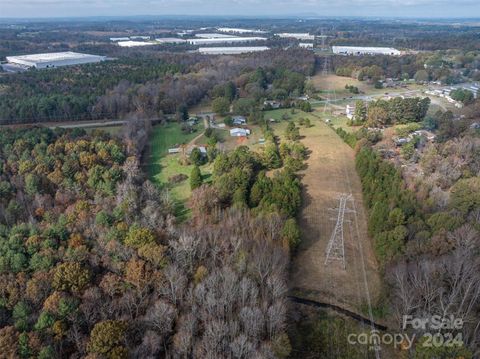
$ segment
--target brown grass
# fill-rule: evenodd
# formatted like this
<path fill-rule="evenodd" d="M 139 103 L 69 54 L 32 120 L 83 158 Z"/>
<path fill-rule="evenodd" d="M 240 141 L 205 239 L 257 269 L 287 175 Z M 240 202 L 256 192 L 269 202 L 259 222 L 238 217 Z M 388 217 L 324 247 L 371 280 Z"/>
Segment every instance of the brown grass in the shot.
<path fill-rule="evenodd" d="M 291 287 L 297 289 L 314 299 L 342 306 L 351 310 L 358 311 L 366 305 L 368 299 L 367 288 L 373 305 L 380 296 L 381 282 L 371 242 L 367 234 L 367 225 L 366 214 L 363 204 L 360 180 L 356 173 L 354 161 L 354 152 L 327 125 L 316 119 L 314 128 L 302 129 L 301 134 L 306 137 L 301 141 L 310 149 L 311 153 L 307 162 L 308 167 L 302 173 L 303 193 L 304 205 L 299 217 L 299 222 L 302 232 L 302 242 L 297 253 L 294 257 L 291 274 Z M 338 196 L 343 193 L 352 193 L 355 203 L 350 202 L 348 207 L 356 210 L 356 215 L 348 214 L 344 217 L 352 222 L 344 224 L 346 270 L 337 262 L 324 265 L 326 248 L 336 221 L 330 219 L 336 218 L 337 212 L 330 209 L 338 206 Z"/>

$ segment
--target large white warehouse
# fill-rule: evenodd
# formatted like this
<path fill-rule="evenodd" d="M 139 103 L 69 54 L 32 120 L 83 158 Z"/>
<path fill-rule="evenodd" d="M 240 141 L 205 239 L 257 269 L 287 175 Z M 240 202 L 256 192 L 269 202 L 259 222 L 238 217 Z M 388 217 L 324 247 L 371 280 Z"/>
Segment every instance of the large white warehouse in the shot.
<path fill-rule="evenodd" d="M 130 40 L 128 41 L 121 41 L 116 44 L 121 47 L 132 47 L 147 46 L 151 46 L 156 44 L 154 42 L 140 41 L 134 41 Z"/>
<path fill-rule="evenodd" d="M 60 67 L 65 66 L 100 62 L 105 60 L 106 56 L 101 56 L 71 52 L 60 52 L 56 53 L 48 53 L 27 55 L 15 56 L 10 56 L 6 57 L 7 61 L 10 63 L 24 67 L 34 67 L 39 69 Z"/>
<path fill-rule="evenodd" d="M 269 50 L 269 47 L 261 46 L 254 47 L 213 47 L 199 48 L 199 52 L 203 54 L 210 55 L 231 55 L 247 53 L 264 51 Z"/>
<path fill-rule="evenodd" d="M 186 40 L 178 38 L 159 38 L 155 39 L 155 41 L 160 44 L 181 44 L 186 43 Z"/>
<path fill-rule="evenodd" d="M 246 29 L 240 28 L 235 28 L 221 27 L 216 29 L 221 32 L 222 32 L 238 34 L 257 33 L 257 34 L 264 33 L 266 32 L 261 30 Z"/>
<path fill-rule="evenodd" d="M 402 55 L 400 51 L 394 48 L 380 47 L 364 47 L 342 46 L 332 46 L 333 53 L 343 55 L 353 55 L 357 56 L 362 55 L 388 55 L 397 56 Z"/>
<path fill-rule="evenodd" d="M 291 38 L 299 40 L 311 40 L 309 41 L 315 40 L 315 35 L 312 35 L 308 33 L 278 33 L 276 35 L 282 38 Z"/>

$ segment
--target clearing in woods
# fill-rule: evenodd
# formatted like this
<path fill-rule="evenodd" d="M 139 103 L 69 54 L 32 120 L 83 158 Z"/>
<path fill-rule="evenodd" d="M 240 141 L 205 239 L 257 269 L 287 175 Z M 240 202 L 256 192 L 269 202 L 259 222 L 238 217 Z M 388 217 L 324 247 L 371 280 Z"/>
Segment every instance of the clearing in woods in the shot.
<path fill-rule="evenodd" d="M 293 260 L 291 275 L 291 286 L 295 294 L 315 300 L 340 306 L 347 309 L 372 317 L 372 309 L 368 310 L 376 305 L 380 295 L 381 283 L 372 244 L 367 234 L 367 219 L 362 198 L 361 182 L 356 172 L 354 158 L 354 151 L 340 139 L 332 129 L 321 121 L 317 120 L 311 128 L 301 130 L 302 141 L 311 152 L 307 164 L 307 168 L 301 173 L 303 186 L 303 206 L 298 220 L 302 231 L 302 242 Z M 354 209 L 356 213 L 346 213 L 344 227 L 345 255 L 346 270 L 339 261 L 325 264 L 327 245 L 335 225 L 338 212 L 333 209 L 338 207 L 340 194 L 352 194 L 354 200 L 347 203 L 347 208 Z"/>

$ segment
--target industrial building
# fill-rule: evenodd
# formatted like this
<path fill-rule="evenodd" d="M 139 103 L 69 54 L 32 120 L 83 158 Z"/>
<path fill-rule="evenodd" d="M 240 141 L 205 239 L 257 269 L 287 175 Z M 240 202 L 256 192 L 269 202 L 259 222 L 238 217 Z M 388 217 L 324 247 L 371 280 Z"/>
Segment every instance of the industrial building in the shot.
<path fill-rule="evenodd" d="M 315 35 L 312 35 L 308 33 L 278 33 L 277 36 L 281 38 L 291 38 L 304 41 L 307 40 L 311 40 L 309 41 L 315 40 Z"/>
<path fill-rule="evenodd" d="M 244 42 L 263 41 L 267 40 L 266 38 L 262 37 L 229 37 L 227 38 L 219 38 L 197 39 L 189 39 L 187 40 L 190 44 L 195 45 L 210 45 L 226 43 L 240 43 Z"/>
<path fill-rule="evenodd" d="M 210 55 L 233 55 L 247 53 L 264 51 L 269 50 L 269 47 L 261 46 L 255 47 L 213 47 L 199 48 L 199 52 L 203 54 Z"/>
<path fill-rule="evenodd" d="M 149 40 L 151 39 L 150 36 L 130 36 L 130 40 Z"/>
<path fill-rule="evenodd" d="M 299 47 L 307 49 L 312 49 L 314 48 L 314 44 L 312 43 L 299 43 Z"/>
<path fill-rule="evenodd" d="M 256 30 L 239 28 L 235 28 L 222 27 L 216 29 L 220 32 L 228 33 L 241 34 L 247 34 L 249 33 L 256 34 L 267 33 L 264 31 L 260 30 Z"/>
<path fill-rule="evenodd" d="M 187 42 L 186 40 L 177 38 L 159 38 L 155 39 L 155 41 L 160 44 L 182 44 Z"/>
<path fill-rule="evenodd" d="M 355 56 L 366 55 L 388 55 L 397 56 L 402 55 L 400 51 L 394 48 L 380 47 L 365 47 L 343 46 L 332 46 L 333 53 L 343 55 L 351 55 Z"/>
<path fill-rule="evenodd" d="M 121 41 L 117 43 L 120 47 L 133 47 L 144 46 L 148 46 L 155 45 L 155 43 L 153 42 L 135 41 L 131 41 Z"/>
<path fill-rule="evenodd" d="M 237 36 L 227 34 L 209 33 L 199 33 L 194 35 L 196 36 L 196 37 L 204 39 L 225 38 L 236 38 Z"/>
<path fill-rule="evenodd" d="M 101 56 L 71 52 L 59 52 L 57 53 L 48 53 L 6 57 L 6 59 L 9 63 L 24 67 L 30 68 L 33 67 L 38 69 L 53 68 L 65 66 L 93 63 L 97 63 L 105 60 L 106 56 Z"/>
<path fill-rule="evenodd" d="M 112 37 L 111 36 L 110 41 L 115 42 L 124 41 L 128 41 L 131 39 L 128 37 Z"/>

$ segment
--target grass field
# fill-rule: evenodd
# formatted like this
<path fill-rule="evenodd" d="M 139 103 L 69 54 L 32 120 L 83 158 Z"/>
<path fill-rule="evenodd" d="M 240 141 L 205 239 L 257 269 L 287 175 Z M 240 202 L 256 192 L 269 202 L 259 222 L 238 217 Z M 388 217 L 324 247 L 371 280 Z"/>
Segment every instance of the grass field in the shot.
<path fill-rule="evenodd" d="M 394 88 L 386 88 L 376 89 L 373 85 L 366 82 L 351 78 L 338 76 L 334 74 L 325 75 L 320 73 L 310 78 L 315 87 L 320 92 L 320 96 L 324 97 L 340 99 L 343 98 L 348 98 L 355 95 L 345 88 L 346 85 L 355 86 L 360 90 L 361 94 L 369 96 L 372 95 L 393 94 L 408 91 L 420 91 L 426 88 L 423 86 L 412 83 L 408 83 L 407 88 L 398 87 Z"/>
<path fill-rule="evenodd" d="M 169 123 L 166 125 L 158 125 L 153 128 L 144 162 L 149 179 L 159 187 L 168 189 L 173 199 L 179 204 L 177 214 L 181 217 L 184 213 L 184 204 L 191 194 L 189 179 L 177 184 L 170 183 L 169 179 L 173 176 L 179 174 L 183 174 L 190 176 L 193 166 L 181 165 L 181 154 L 169 155 L 168 149 L 179 145 L 186 144 L 202 134 L 200 129 L 202 125 L 197 125 L 197 132 L 186 134 L 182 132 L 180 124 L 176 123 Z M 203 166 L 201 170 L 207 180 L 211 172 L 210 166 Z"/>
<path fill-rule="evenodd" d="M 369 297 L 374 305 L 381 291 L 381 282 L 372 244 L 367 233 L 367 214 L 363 204 L 361 182 L 355 170 L 354 151 L 339 138 L 331 128 L 320 119 L 316 119 L 312 128 L 301 128 L 302 141 L 310 152 L 306 169 L 300 173 L 303 186 L 303 206 L 298 219 L 302 234 L 302 242 L 293 260 L 291 276 L 291 285 L 315 299 L 359 311 Z M 343 193 L 352 194 L 354 201 L 349 201 L 348 208 L 356 211 L 355 214 L 351 213 L 346 214 L 344 228 L 346 270 L 338 262 L 333 261 L 325 265 L 325 256 L 327 245 L 336 222 L 330 218 L 336 218 L 335 209 L 338 205 L 339 195 Z"/>
<path fill-rule="evenodd" d="M 369 93 L 375 90 L 374 87 L 364 82 L 359 81 L 355 79 L 346 77 L 342 77 L 332 74 L 328 75 L 324 75 L 320 73 L 312 77 L 311 80 L 316 89 L 319 91 L 321 96 L 329 95 L 330 98 L 333 94 L 334 91 L 337 97 L 347 97 L 355 95 L 345 88 L 346 85 L 358 87 L 360 91 L 365 93 Z"/>

